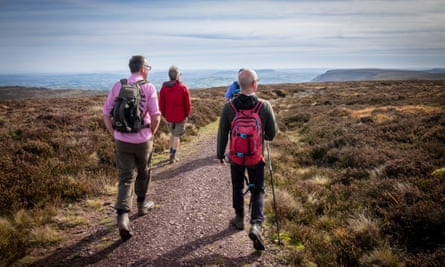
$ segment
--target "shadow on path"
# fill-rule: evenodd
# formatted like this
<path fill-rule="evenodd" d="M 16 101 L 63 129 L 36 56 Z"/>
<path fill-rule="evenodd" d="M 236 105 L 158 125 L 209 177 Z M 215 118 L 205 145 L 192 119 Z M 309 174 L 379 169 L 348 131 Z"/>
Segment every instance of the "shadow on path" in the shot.
<path fill-rule="evenodd" d="M 55 252 L 47 257 L 40 260 L 32 264 L 31 266 L 81 266 L 93 264 L 100 261 L 105 258 L 117 248 L 125 242 L 120 239 L 110 245 L 103 248 L 102 250 L 96 251 L 92 255 L 86 256 L 75 256 L 80 254 L 81 250 L 83 253 L 87 247 L 93 243 L 99 241 L 103 237 L 111 233 L 109 229 L 103 229 L 105 230 L 100 230 L 88 236 L 83 239 L 72 245 L 59 250 Z"/>
<path fill-rule="evenodd" d="M 194 160 L 188 160 L 183 163 L 180 162 L 169 165 L 173 168 L 167 168 L 160 172 L 156 172 L 157 168 L 161 168 L 153 166 L 152 170 L 152 181 L 162 180 L 169 179 L 173 178 L 179 174 L 181 174 L 200 168 L 211 165 L 216 165 L 215 157 L 211 156 L 207 156 L 209 157 L 198 158 Z M 160 166 L 159 163 L 155 166 Z"/>
<path fill-rule="evenodd" d="M 210 236 L 200 238 L 183 245 L 156 258 L 143 258 L 130 266 L 134 267 L 141 266 L 192 266 L 215 265 L 241 266 L 255 262 L 261 256 L 261 252 L 254 252 L 249 255 L 236 258 L 230 258 L 226 256 L 218 254 L 204 255 L 201 257 L 196 257 L 192 256 L 193 259 L 188 260 L 183 258 L 194 251 L 201 249 L 208 245 L 225 238 L 238 232 L 236 229 L 229 227 L 220 232 Z"/>

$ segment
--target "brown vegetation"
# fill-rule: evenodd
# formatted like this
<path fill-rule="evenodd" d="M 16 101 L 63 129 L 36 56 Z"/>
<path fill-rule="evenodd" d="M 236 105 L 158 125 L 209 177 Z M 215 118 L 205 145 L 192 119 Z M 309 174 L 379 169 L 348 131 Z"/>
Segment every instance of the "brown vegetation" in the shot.
<path fill-rule="evenodd" d="M 29 99 L 0 101 L 0 142 L 2 146 L 2 153 L 0 157 L 0 214 L 3 218 L 0 223 L 4 231 L 0 231 L 0 253 L 2 257 L 0 265 L 8 264 L 24 256 L 31 247 L 46 245 L 34 240 L 33 231 L 54 222 L 54 207 L 60 207 L 65 203 L 70 203 L 102 194 L 106 185 L 114 185 L 117 174 L 115 165 L 113 140 L 106 131 L 102 121 L 102 106 L 106 96 L 104 93 L 94 96 L 66 97 L 66 92 L 53 91 L 53 98 L 46 99 L 46 90 L 43 90 L 44 98 L 40 98 L 39 91 L 32 90 L 26 95 Z M 183 139 L 187 141 L 198 132 L 200 128 L 217 119 L 223 98 L 221 89 L 207 89 L 205 97 L 201 97 L 199 91 L 191 91 L 193 112 L 188 121 L 186 134 Z M 155 141 L 155 150 L 157 159 L 168 147 L 167 124 L 162 120 L 159 133 Z M 21 90 L 9 92 L 10 98 L 17 99 L 21 97 Z M 16 214 L 25 214 L 26 220 L 17 219 Z"/>
<path fill-rule="evenodd" d="M 280 125 L 281 135 L 272 144 L 274 167 L 280 195 L 297 201 L 282 201 L 278 206 L 284 234 L 289 237 L 288 246 L 294 246 L 293 263 L 297 265 L 313 262 L 320 266 L 439 266 L 445 259 L 445 208 L 444 204 L 445 178 L 443 168 L 445 164 L 445 82 L 386 81 L 382 82 L 362 82 L 301 84 L 276 87 L 266 91 L 274 105 Z"/>
<path fill-rule="evenodd" d="M 445 261 L 445 127 L 445 81 L 380 81 L 370 82 L 317 83 L 272 85 L 260 86 L 259 95 L 272 103 L 279 122 L 280 133 L 271 144 L 274 177 L 277 184 L 277 201 L 282 233 L 281 238 L 285 244 L 283 255 L 292 265 L 345 266 L 438 266 Z M 36 229 L 52 222 L 53 208 L 94 195 L 101 195 L 106 184 L 114 184 L 115 175 L 113 142 L 104 129 L 101 117 L 101 107 L 106 95 L 83 97 L 0 101 L 0 140 L 3 150 L 0 160 L 0 216 L 0 229 L 2 264 L 8 264 L 24 256 L 32 246 L 44 245 L 35 238 Z M 193 138 L 201 127 L 217 119 L 223 102 L 223 88 L 191 90 L 193 110 L 185 140 Z M 156 139 L 156 153 L 162 155 L 169 145 L 164 122 Z M 273 212 L 270 193 L 267 195 L 268 224 L 273 223 Z"/>

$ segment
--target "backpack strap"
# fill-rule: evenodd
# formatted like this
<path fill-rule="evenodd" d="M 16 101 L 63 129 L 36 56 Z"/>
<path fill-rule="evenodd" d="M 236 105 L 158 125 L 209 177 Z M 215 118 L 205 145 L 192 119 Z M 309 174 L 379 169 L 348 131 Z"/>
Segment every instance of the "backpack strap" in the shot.
<path fill-rule="evenodd" d="M 149 82 L 145 80 L 140 80 L 135 83 L 135 84 L 140 85 L 142 85 Z M 121 85 L 125 85 L 128 84 L 128 80 L 124 78 L 125 79 L 120 79 L 120 81 Z"/>
<path fill-rule="evenodd" d="M 148 111 L 147 110 L 142 114 L 141 115 L 141 124 L 140 129 L 146 128 L 150 128 L 152 126 L 149 124 L 145 124 L 144 122 L 144 118 Z M 142 96 L 142 88 L 140 86 L 149 82 L 146 80 L 140 80 L 136 82 L 137 86 L 139 88 L 139 92 Z"/>
<path fill-rule="evenodd" d="M 258 100 L 254 107 L 253 108 L 253 109 L 255 113 L 259 113 L 259 112 L 262 107 L 264 103 L 264 101 L 259 99 Z M 237 113 L 239 112 L 239 109 L 236 108 L 235 105 L 234 105 L 232 100 L 229 101 L 229 102 L 236 114 Z"/>
<path fill-rule="evenodd" d="M 229 102 L 232 108 L 236 114 L 240 111 L 234 106 L 236 105 L 234 105 L 232 100 L 229 101 Z"/>
<path fill-rule="evenodd" d="M 146 84 L 144 83 L 148 83 L 148 81 L 144 80 L 140 80 L 136 82 L 136 84 L 141 85 Z"/>
<path fill-rule="evenodd" d="M 254 111 L 255 113 L 259 113 L 259 112 L 262 107 L 264 103 L 265 102 L 259 99 L 258 100 L 255 106 L 254 107 Z"/>

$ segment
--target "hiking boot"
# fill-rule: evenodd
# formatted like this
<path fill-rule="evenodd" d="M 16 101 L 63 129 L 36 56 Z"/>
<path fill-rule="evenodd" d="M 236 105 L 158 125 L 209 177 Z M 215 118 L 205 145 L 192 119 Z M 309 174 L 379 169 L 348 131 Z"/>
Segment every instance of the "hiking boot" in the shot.
<path fill-rule="evenodd" d="M 249 232 L 249 238 L 253 241 L 253 245 L 256 251 L 257 250 L 265 250 L 264 242 L 262 237 L 261 234 L 261 226 L 258 224 L 253 224 Z"/>
<path fill-rule="evenodd" d="M 154 202 L 152 201 L 148 201 L 146 202 L 137 202 L 138 214 L 139 216 L 143 216 L 147 214 L 149 210 L 153 209 L 154 205 Z"/>
<path fill-rule="evenodd" d="M 179 161 L 179 158 L 175 155 L 170 155 L 169 162 L 171 164 Z"/>
<path fill-rule="evenodd" d="M 132 233 L 130 229 L 130 224 L 129 220 L 128 213 L 124 213 L 120 215 L 119 215 L 117 219 L 118 221 L 118 225 L 119 233 L 121 237 L 122 240 L 125 241 L 132 237 Z"/>
<path fill-rule="evenodd" d="M 244 228 L 244 218 L 239 216 L 236 216 L 230 220 L 230 224 L 234 226 L 235 228 L 239 230 L 243 230 Z"/>

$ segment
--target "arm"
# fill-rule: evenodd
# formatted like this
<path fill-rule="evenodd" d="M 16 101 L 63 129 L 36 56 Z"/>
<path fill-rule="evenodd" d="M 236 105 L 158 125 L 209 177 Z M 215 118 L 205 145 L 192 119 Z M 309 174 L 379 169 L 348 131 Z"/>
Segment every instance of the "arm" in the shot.
<path fill-rule="evenodd" d="M 162 103 L 162 98 L 163 94 L 161 89 L 160 97 L 158 103 L 158 99 L 155 87 L 153 85 L 150 92 L 146 95 L 150 95 L 147 101 L 147 113 L 150 117 L 150 128 L 153 135 L 154 135 L 158 128 L 160 123 L 161 117 L 161 113 L 160 109 L 159 104 Z"/>
<path fill-rule="evenodd" d="M 156 115 L 151 117 L 151 122 L 150 127 L 153 135 L 155 135 L 156 132 L 158 128 L 160 123 L 161 117 L 160 115 Z"/>
<path fill-rule="evenodd" d="M 160 111 L 163 117 L 164 116 L 165 118 L 165 94 L 163 88 L 163 86 L 160 91 L 159 101 L 159 105 Z"/>
<path fill-rule="evenodd" d="M 224 160 L 226 147 L 228 142 L 229 134 L 231 126 L 231 120 L 233 119 L 233 115 L 231 119 L 231 113 L 231 108 L 230 104 L 226 103 L 223 108 L 221 113 L 218 131 L 217 140 L 217 159 L 222 160 L 223 158 Z"/>
<path fill-rule="evenodd" d="M 117 82 L 112 88 L 105 101 L 103 107 L 102 113 L 103 117 L 103 121 L 107 130 L 114 139 L 114 130 L 112 126 L 111 114 L 114 104 L 114 100 L 119 91 L 121 86 L 120 82 Z"/>
<path fill-rule="evenodd" d="M 191 112 L 191 105 L 190 94 L 188 89 L 185 85 L 184 92 L 185 100 L 184 98 L 185 117 L 188 118 Z"/>
<path fill-rule="evenodd" d="M 111 117 L 108 115 L 103 115 L 103 119 L 105 126 L 107 130 L 110 134 L 113 138 L 114 136 L 114 129 L 112 128 L 112 124 Z"/>
<path fill-rule="evenodd" d="M 264 139 L 267 140 L 272 141 L 275 136 L 278 130 L 278 127 L 276 121 L 275 115 L 271 105 L 269 102 L 265 101 L 263 108 L 264 114 Z"/>

